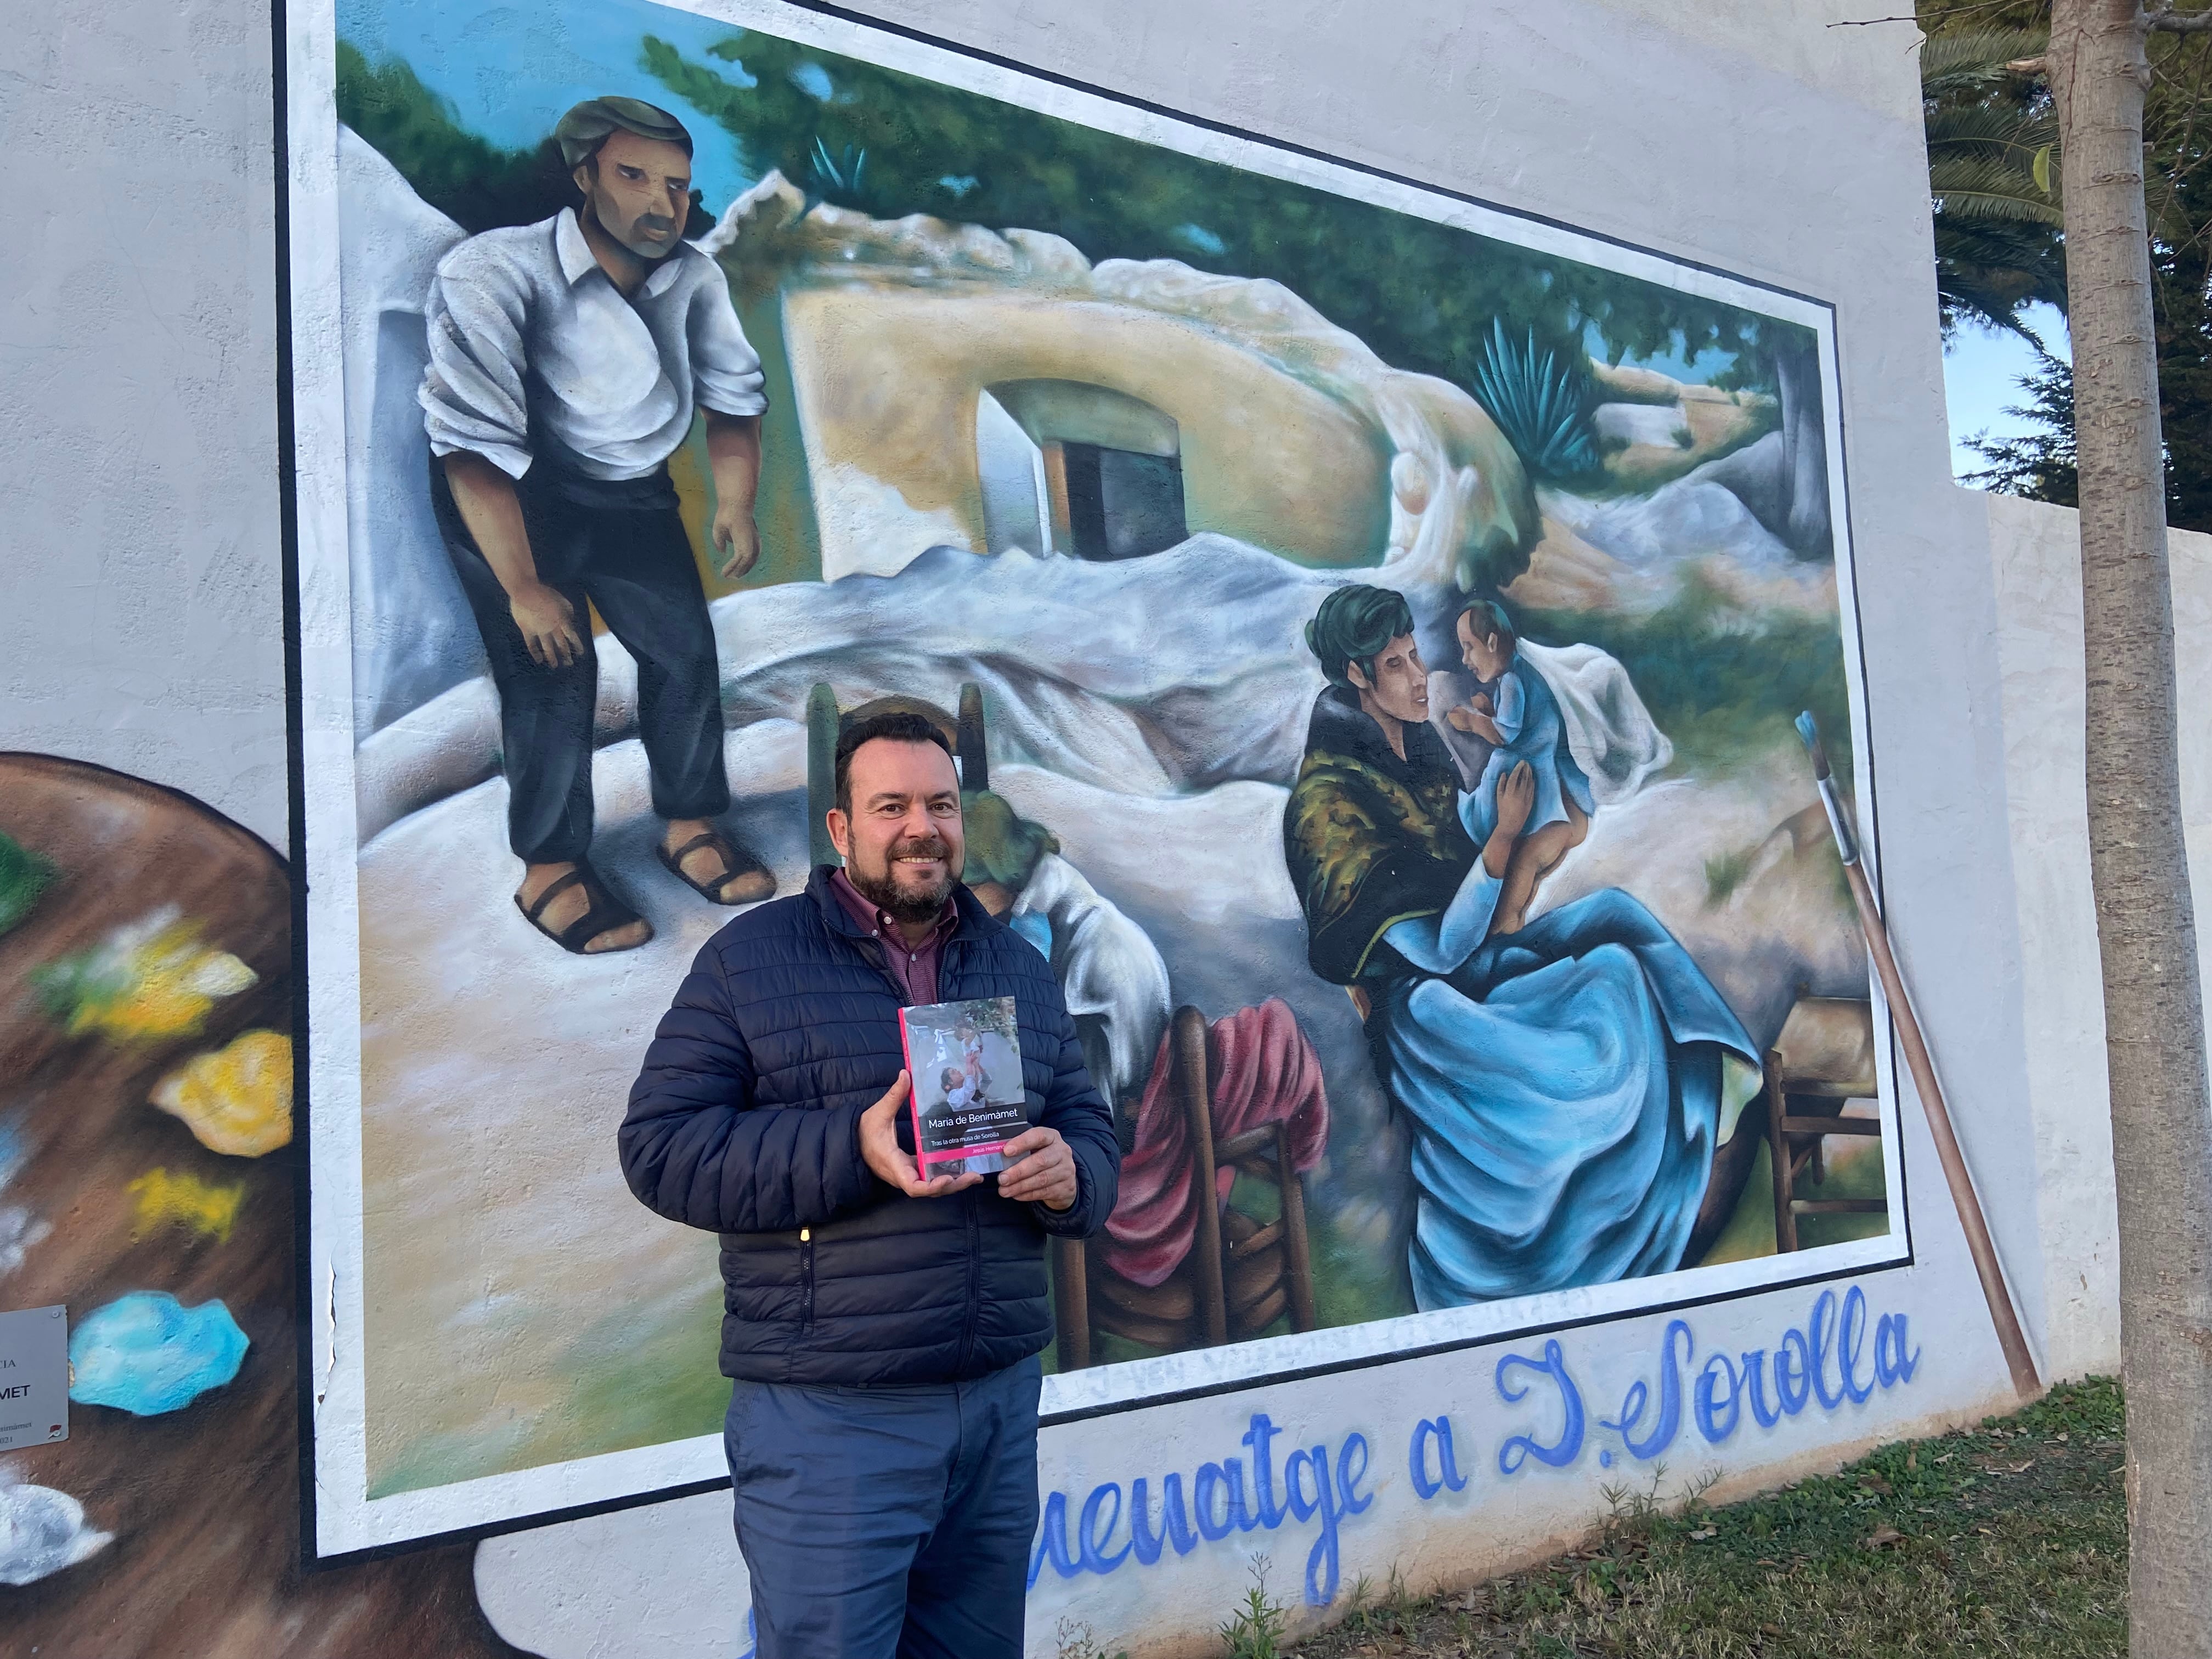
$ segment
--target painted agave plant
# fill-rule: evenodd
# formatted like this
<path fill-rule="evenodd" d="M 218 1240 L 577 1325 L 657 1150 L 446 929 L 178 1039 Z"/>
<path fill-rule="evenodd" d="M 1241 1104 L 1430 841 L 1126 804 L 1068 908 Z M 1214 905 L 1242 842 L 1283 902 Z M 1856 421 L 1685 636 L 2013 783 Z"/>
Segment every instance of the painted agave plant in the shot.
<path fill-rule="evenodd" d="M 1519 343 L 1510 337 L 1501 319 L 1494 319 L 1472 391 L 1535 477 L 1562 482 L 1597 473 L 1602 463 L 1590 415 L 1595 393 L 1582 363 L 1559 349 L 1540 347 L 1532 327 Z"/>

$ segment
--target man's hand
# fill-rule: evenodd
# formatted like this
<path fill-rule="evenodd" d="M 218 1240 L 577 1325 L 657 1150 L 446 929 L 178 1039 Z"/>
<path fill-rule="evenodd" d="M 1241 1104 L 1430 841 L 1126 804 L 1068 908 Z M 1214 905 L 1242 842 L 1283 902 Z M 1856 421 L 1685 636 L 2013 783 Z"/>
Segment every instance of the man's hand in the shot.
<path fill-rule="evenodd" d="M 736 580 L 749 574 L 757 562 L 759 552 L 758 537 L 750 506 L 727 502 L 719 505 L 711 527 L 711 538 L 719 556 L 718 572 L 725 580 Z"/>
<path fill-rule="evenodd" d="M 514 481 L 498 465 L 473 452 L 458 450 L 445 457 L 441 465 L 457 510 L 470 536 L 509 599 L 510 611 L 532 661 L 544 667 L 567 667 L 583 655 L 587 644 L 569 601 L 539 579 Z"/>
<path fill-rule="evenodd" d="M 1028 1129 L 1003 1146 L 1002 1152 L 1010 1165 L 999 1175 L 999 1192 L 1003 1198 L 1023 1202 L 1039 1202 L 1054 1212 L 1064 1212 L 1073 1205 L 1079 1191 L 1074 1156 L 1059 1131 L 1042 1125 Z"/>
<path fill-rule="evenodd" d="M 576 626 L 574 608 L 567 599 L 546 584 L 534 580 L 519 584 L 510 596 L 510 610 L 532 660 L 542 666 L 566 668 L 582 655 L 586 645 Z"/>
<path fill-rule="evenodd" d="M 752 518 L 760 472 L 760 416 L 736 416 L 710 409 L 705 410 L 706 444 L 717 504 L 708 537 L 718 560 L 718 572 L 725 580 L 736 580 L 751 571 L 758 557 L 758 538 Z"/>
<path fill-rule="evenodd" d="M 943 1196 L 979 1184 L 984 1177 L 971 1172 L 959 1176 L 940 1176 L 926 1182 L 921 1180 L 915 1159 L 899 1146 L 896 1136 L 896 1115 L 906 1107 L 910 1088 L 908 1074 L 902 1070 L 891 1087 L 860 1116 L 859 1131 L 860 1149 L 866 1164 L 877 1176 L 907 1196 L 920 1198 Z"/>

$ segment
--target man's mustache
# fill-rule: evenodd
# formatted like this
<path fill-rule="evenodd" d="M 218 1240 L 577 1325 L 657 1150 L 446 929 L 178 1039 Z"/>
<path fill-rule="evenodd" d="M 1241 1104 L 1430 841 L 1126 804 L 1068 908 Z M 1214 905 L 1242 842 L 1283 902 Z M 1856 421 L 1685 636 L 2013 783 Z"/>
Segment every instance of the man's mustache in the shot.
<path fill-rule="evenodd" d="M 640 216 L 635 222 L 634 229 L 638 232 L 663 234 L 673 232 L 676 228 L 676 222 L 672 216 L 647 214 Z"/>
<path fill-rule="evenodd" d="M 951 848 L 940 837 L 930 836 L 902 842 L 891 847 L 887 856 L 892 863 L 908 857 L 929 858 L 949 863 Z"/>

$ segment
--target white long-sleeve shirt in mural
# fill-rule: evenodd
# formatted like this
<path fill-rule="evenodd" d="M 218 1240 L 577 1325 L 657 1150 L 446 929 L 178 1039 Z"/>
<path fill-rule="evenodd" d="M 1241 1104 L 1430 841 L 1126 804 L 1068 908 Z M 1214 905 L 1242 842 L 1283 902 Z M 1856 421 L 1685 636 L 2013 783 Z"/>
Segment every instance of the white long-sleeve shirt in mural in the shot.
<path fill-rule="evenodd" d="M 519 480 L 532 465 L 532 413 L 584 474 L 609 481 L 647 477 L 664 462 L 688 434 L 696 406 L 740 417 L 765 410 L 761 365 L 734 312 L 723 272 L 709 257 L 685 244 L 659 262 L 634 297 L 625 300 L 598 263 L 571 209 L 531 226 L 496 228 L 465 240 L 439 262 L 425 308 L 430 360 L 419 395 L 434 455 L 473 451 Z"/>

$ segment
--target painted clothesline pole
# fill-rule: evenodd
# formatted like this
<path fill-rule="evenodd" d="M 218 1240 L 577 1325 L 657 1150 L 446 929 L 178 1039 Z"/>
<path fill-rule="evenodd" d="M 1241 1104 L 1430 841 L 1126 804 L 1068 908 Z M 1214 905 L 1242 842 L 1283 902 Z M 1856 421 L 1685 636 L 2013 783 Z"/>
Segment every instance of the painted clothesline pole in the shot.
<path fill-rule="evenodd" d="M 1927 1046 L 1894 958 L 1887 927 L 1863 865 L 1851 821 L 1835 781 L 1814 717 L 1808 710 L 1797 717 L 1796 726 L 1812 758 L 1817 783 L 1867 941 L 1893 1019 L 2016 1392 L 2024 1400 L 2041 1393 L 2040 1379 L 2005 1279 L 1996 1248 L 1963 1158 Z"/>

